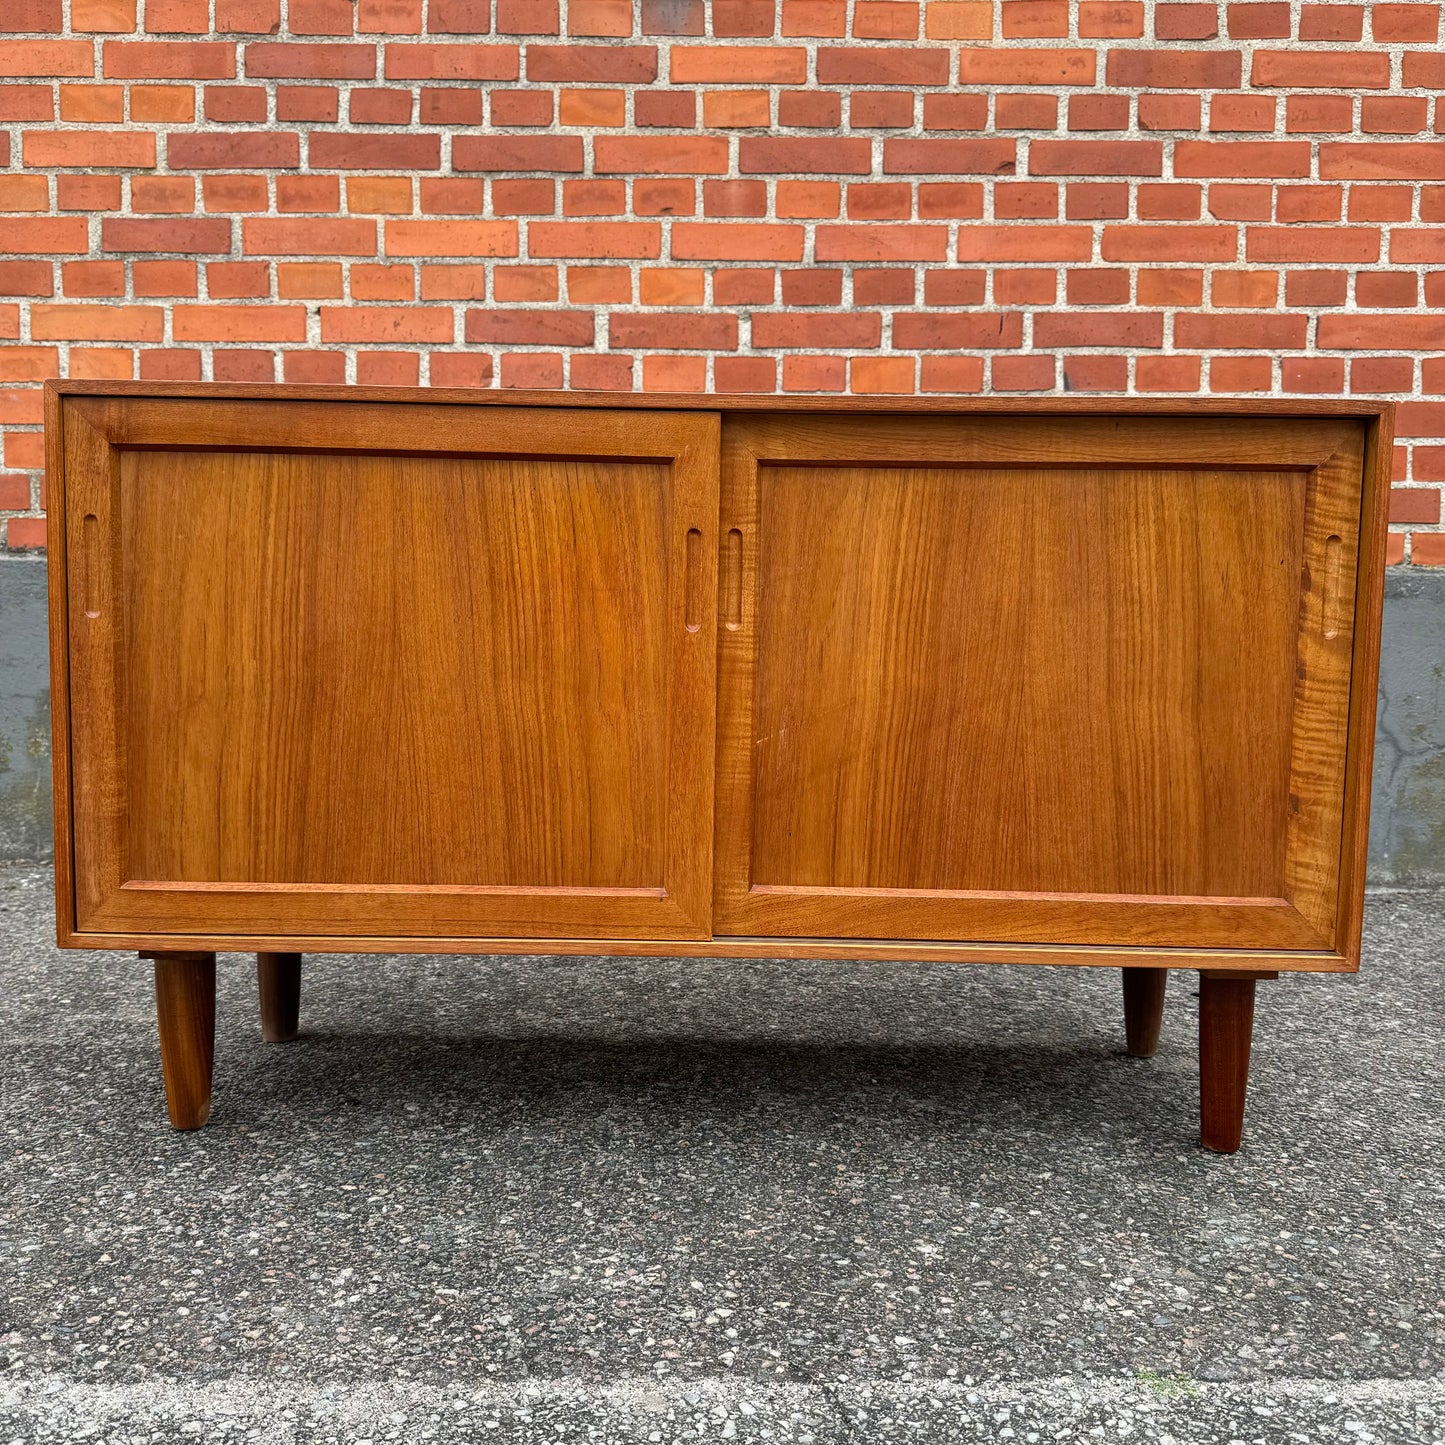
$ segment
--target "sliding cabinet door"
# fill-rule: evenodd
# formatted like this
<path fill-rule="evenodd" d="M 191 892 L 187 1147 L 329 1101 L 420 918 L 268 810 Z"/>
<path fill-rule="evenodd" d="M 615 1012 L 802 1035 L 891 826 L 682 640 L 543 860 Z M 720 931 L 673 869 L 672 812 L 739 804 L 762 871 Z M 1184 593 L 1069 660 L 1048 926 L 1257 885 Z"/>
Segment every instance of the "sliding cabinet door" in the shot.
<path fill-rule="evenodd" d="M 63 404 L 63 486 L 76 926 L 80 931 L 298 935 L 333 941 L 366 936 L 707 937 L 710 926 L 718 423 L 716 416 L 369 403 L 68 397 Z"/>
<path fill-rule="evenodd" d="M 1055 417 L 774 417 L 724 422 L 716 932 L 720 934 L 1318 950 L 1336 945 L 1364 428 L 1357 420 Z"/>

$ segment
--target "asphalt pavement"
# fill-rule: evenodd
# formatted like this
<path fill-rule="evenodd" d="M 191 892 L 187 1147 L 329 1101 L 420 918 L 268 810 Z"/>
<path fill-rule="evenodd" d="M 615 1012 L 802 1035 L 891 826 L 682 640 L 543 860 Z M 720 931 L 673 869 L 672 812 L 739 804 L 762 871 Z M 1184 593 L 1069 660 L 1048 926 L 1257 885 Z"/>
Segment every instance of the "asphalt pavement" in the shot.
<path fill-rule="evenodd" d="M 1159 1056 L 1126 1059 L 1116 971 L 870 963 L 308 956 L 298 1042 L 262 1044 L 250 956 L 220 959 L 215 1106 L 206 1130 L 174 1134 L 165 1119 L 148 967 L 133 956 L 56 950 L 49 870 L 11 867 L 0 877 L 0 1442 L 457 1442 L 888 1441 L 1445 1442 L 1445 894 L 1372 895 L 1360 976 L 1293 976 L 1260 985 L 1246 1144 L 1231 1158 L 1198 1149 L 1194 975 L 1173 974 Z"/>

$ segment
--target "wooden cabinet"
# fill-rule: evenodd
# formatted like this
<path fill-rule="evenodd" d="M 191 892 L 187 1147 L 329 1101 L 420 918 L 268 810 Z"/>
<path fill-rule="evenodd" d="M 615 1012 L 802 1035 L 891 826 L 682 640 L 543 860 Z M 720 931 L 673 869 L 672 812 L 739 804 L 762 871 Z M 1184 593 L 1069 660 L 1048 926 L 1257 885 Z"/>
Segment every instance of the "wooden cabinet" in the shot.
<path fill-rule="evenodd" d="M 303 951 L 666 953 L 1104 963 L 1125 967 L 1130 1048 L 1150 1051 L 1168 967 L 1201 970 L 1206 1143 L 1237 1145 L 1254 978 L 1284 970 L 1357 967 L 1387 487 L 1390 409 L 1359 404 L 875 402 L 54 383 L 48 396 L 59 938 L 64 946 L 132 948 L 156 959 L 173 1119 L 194 1125 L 209 1101 L 209 981 L 217 949 L 258 952 L 268 1037 L 292 1036 Z"/>

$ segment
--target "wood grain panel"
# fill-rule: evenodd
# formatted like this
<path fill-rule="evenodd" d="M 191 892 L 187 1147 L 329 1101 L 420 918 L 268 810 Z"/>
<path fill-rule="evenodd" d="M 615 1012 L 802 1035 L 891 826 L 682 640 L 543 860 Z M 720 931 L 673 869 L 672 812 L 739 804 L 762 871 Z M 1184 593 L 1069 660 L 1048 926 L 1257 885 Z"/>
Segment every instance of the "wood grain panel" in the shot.
<path fill-rule="evenodd" d="M 206 422 L 158 403 L 134 418 L 123 407 L 76 424 L 93 455 L 78 456 L 74 489 L 107 493 L 102 555 L 70 609 L 91 678 L 110 678 L 114 741 L 86 734 L 86 766 L 99 830 L 114 832 L 84 849 L 89 927 L 210 926 L 223 914 L 238 927 L 295 927 L 307 932 L 406 925 L 409 931 L 705 933 L 709 898 L 716 419 L 656 418 L 627 430 L 606 417 L 552 423 L 543 437 L 533 417 L 490 413 L 485 437 L 447 436 L 448 455 L 418 454 L 426 427 L 393 430 L 392 453 L 339 407 L 325 429 L 295 414 Z M 244 425 L 271 450 L 195 449 L 194 440 L 230 438 Z M 487 454 L 454 454 L 466 442 Z"/>
<path fill-rule="evenodd" d="M 880 422 L 728 419 L 722 532 L 743 534 L 745 559 L 721 562 L 742 572 L 740 625 L 723 629 L 716 924 L 719 933 L 829 935 L 1167 946 L 1329 947 L 1337 865 L 1359 482 L 1360 428 L 1318 423 L 1118 422 Z M 1326 558 L 1335 588 L 1329 619 L 1316 604 Z"/>

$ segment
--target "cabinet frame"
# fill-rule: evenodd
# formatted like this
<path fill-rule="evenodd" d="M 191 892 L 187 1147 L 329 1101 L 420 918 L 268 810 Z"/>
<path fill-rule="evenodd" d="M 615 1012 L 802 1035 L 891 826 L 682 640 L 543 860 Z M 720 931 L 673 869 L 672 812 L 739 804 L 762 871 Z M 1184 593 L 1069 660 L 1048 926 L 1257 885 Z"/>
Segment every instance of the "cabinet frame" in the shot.
<path fill-rule="evenodd" d="M 56 838 L 57 936 L 61 946 L 90 948 L 355 952 L 525 953 L 749 957 L 818 957 L 1159 966 L 1246 970 L 1350 971 L 1358 967 L 1388 510 L 1393 404 L 1354 400 L 1080 399 L 1065 397 L 1014 399 L 934 397 L 842 398 L 538 392 L 276 385 L 51 381 L 46 386 Z M 1065 943 L 976 943 L 948 940 L 727 936 L 662 937 L 509 936 L 196 932 L 78 926 L 74 853 L 74 783 L 70 757 L 72 686 L 70 641 L 67 634 L 69 549 L 63 469 L 63 400 L 80 396 L 171 399 L 194 398 L 411 406 L 536 408 L 544 421 L 546 409 L 660 412 L 909 416 L 1160 416 L 1359 418 L 1365 427 L 1340 853 L 1332 946 L 1281 949 L 1087 946 Z"/>

